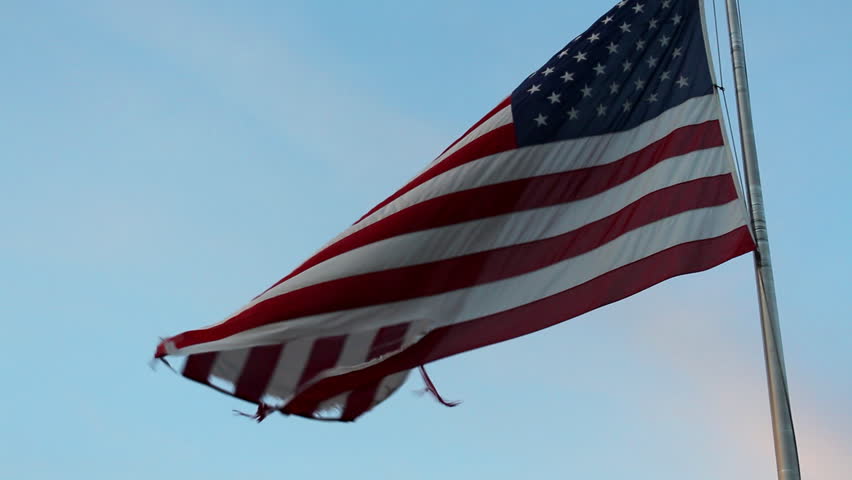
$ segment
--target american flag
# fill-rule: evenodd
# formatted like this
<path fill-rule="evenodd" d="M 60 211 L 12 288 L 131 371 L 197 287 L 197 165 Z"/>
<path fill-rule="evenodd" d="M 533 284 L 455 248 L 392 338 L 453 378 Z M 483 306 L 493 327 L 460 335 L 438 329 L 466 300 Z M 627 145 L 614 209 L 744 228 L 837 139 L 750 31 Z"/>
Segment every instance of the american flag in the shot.
<path fill-rule="evenodd" d="M 260 418 L 271 410 L 314 418 L 352 421 L 388 397 L 403 383 L 409 370 L 434 360 L 534 332 L 631 295 L 673 276 L 705 270 L 755 248 L 721 121 L 720 103 L 713 82 L 700 0 L 624 0 L 558 52 L 406 185 L 367 213 L 292 272 L 221 323 L 164 339 L 155 356 L 187 356 L 182 375 L 258 405 Z"/>

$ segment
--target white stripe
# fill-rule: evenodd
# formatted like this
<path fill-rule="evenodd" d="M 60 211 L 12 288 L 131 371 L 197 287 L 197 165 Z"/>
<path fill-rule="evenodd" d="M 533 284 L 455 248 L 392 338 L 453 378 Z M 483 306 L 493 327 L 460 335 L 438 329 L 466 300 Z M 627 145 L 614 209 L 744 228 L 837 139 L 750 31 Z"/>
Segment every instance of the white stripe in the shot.
<path fill-rule="evenodd" d="M 610 271 L 682 243 L 717 237 L 747 224 L 741 201 L 735 200 L 724 205 L 685 212 L 636 229 L 592 251 L 523 275 L 432 296 L 298 318 L 245 331 L 221 340 L 187 347 L 175 353 L 184 354 L 257 345 L 310 335 L 339 335 L 355 329 L 376 328 L 419 319 L 430 321 L 432 328 L 466 321 L 506 310 L 544 298 L 579 285 Z"/>
<path fill-rule="evenodd" d="M 227 390 L 232 392 L 235 387 L 235 383 L 239 376 L 249 354 L 249 348 L 233 350 L 218 353 L 216 357 L 213 365 L 211 369 L 210 378 L 211 383 L 214 378 L 225 381 L 229 383 Z M 223 387 L 222 383 L 217 383 L 217 386 Z"/>
<path fill-rule="evenodd" d="M 332 419 L 340 419 L 349 396 L 350 392 L 346 392 L 335 396 L 330 399 L 321 402 L 314 412 L 315 418 Z"/>
<path fill-rule="evenodd" d="M 267 387 L 265 394 L 274 397 L 286 400 L 291 396 L 303 372 L 311 352 L 314 342 L 318 337 L 312 334 L 309 338 L 299 338 L 286 342 L 274 370 Z M 267 342 L 270 343 L 282 343 L 280 342 Z"/>
<path fill-rule="evenodd" d="M 341 354 L 336 365 L 349 365 L 362 362 L 367 358 L 371 346 L 379 329 L 372 329 L 370 330 L 353 332 L 347 335 Z"/>
<path fill-rule="evenodd" d="M 626 182 L 591 197 L 573 202 L 503 215 L 405 234 L 376 242 L 346 252 L 323 262 L 274 287 L 256 299 L 253 304 L 312 285 L 339 278 L 413 265 L 427 263 L 548 238 L 566 233 L 615 213 L 624 207 L 659 189 L 700 178 L 730 173 L 723 147 L 695 152 L 666 160 Z"/>
<path fill-rule="evenodd" d="M 483 135 L 502 126 L 510 124 L 513 122 L 511 103 L 499 111 L 494 113 L 492 116 L 466 135 L 451 147 L 434 160 L 430 165 L 439 163 L 462 148 Z"/>

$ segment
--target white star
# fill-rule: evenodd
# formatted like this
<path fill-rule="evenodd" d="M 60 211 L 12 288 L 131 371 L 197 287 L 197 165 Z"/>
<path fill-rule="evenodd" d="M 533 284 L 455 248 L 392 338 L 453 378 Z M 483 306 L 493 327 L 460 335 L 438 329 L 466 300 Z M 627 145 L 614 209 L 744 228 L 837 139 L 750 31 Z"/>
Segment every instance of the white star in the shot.
<path fill-rule="evenodd" d="M 656 66 L 659 59 L 657 57 L 651 56 L 647 59 L 647 61 L 649 68 L 653 68 Z"/>
<path fill-rule="evenodd" d="M 627 71 L 631 68 L 632 64 L 629 60 L 625 60 L 622 64 L 624 73 L 625 72 Z"/>
<path fill-rule="evenodd" d="M 578 118 L 579 111 L 572 107 L 567 113 L 570 120 L 574 120 Z"/>
<path fill-rule="evenodd" d="M 559 53 L 558 58 L 561 58 L 567 55 L 568 54 L 568 50 L 566 49 Z"/>
<path fill-rule="evenodd" d="M 619 27 L 623 33 L 626 33 L 631 32 L 630 25 L 625 22 L 622 22 L 624 23 L 620 26 Z"/>
<path fill-rule="evenodd" d="M 643 4 L 640 4 L 638 3 L 632 7 L 632 8 L 636 14 L 643 13 L 643 8 L 644 8 Z"/>
<path fill-rule="evenodd" d="M 583 98 L 592 96 L 592 88 L 589 87 L 588 84 L 583 88 L 581 90 L 583 93 Z"/>
<path fill-rule="evenodd" d="M 612 54 L 617 53 L 618 49 L 618 45 L 614 44 L 614 42 L 612 42 L 605 48 L 607 48 L 610 54 Z"/>
<path fill-rule="evenodd" d="M 592 69 L 596 71 L 597 75 L 601 75 L 605 73 L 605 66 L 603 66 L 603 65 L 599 63 Z"/>
<path fill-rule="evenodd" d="M 650 95 L 647 100 L 650 103 L 654 103 L 658 101 L 658 97 L 657 93 L 654 93 Z"/>
<path fill-rule="evenodd" d="M 621 8 L 627 4 L 627 0 L 621 0 L 617 5 L 618 8 Z"/>
<path fill-rule="evenodd" d="M 605 25 L 609 23 L 613 20 L 613 16 L 606 16 L 602 21 L 603 25 L 604 23 Z"/>
<path fill-rule="evenodd" d="M 577 62 L 583 61 L 587 59 L 587 54 L 581 51 L 582 52 L 579 52 L 574 56 L 571 58 L 575 58 Z"/>
<path fill-rule="evenodd" d="M 642 40 L 637 40 L 636 45 L 637 50 L 641 51 L 642 49 L 643 51 L 646 45 L 646 41 Z"/>
<path fill-rule="evenodd" d="M 658 20 L 653 18 L 649 21 L 649 28 L 653 30 L 654 29 L 658 28 Z"/>
<path fill-rule="evenodd" d="M 535 93 L 539 91 L 540 91 L 541 84 L 533 84 L 530 89 L 526 90 L 531 94 Z"/>
<path fill-rule="evenodd" d="M 680 47 L 676 48 L 675 48 L 672 55 L 673 55 L 673 58 L 676 58 L 682 55 L 682 48 Z"/>
<path fill-rule="evenodd" d="M 627 100 L 623 103 L 622 108 L 623 106 L 623 111 L 625 112 L 629 111 L 632 106 L 632 103 L 628 100 Z"/>
<path fill-rule="evenodd" d="M 561 94 L 555 92 L 551 92 L 553 93 L 548 97 L 548 100 L 550 100 L 551 104 L 560 103 L 560 100 Z"/>
<path fill-rule="evenodd" d="M 588 37 L 588 40 L 593 43 L 598 40 L 600 39 L 600 35 L 597 33 L 593 33 L 592 35 Z"/>
<path fill-rule="evenodd" d="M 641 90 L 644 86 L 645 85 L 645 81 L 640 78 L 635 81 L 634 82 L 635 85 L 637 90 Z"/>
<path fill-rule="evenodd" d="M 539 126 L 546 126 L 547 124 L 547 116 L 545 116 L 540 113 L 534 120 L 537 124 Z"/>
<path fill-rule="evenodd" d="M 662 81 L 670 79 L 670 71 L 666 70 L 668 71 L 665 71 L 661 74 L 660 81 Z"/>
<path fill-rule="evenodd" d="M 682 16 L 678 14 L 676 14 L 672 19 L 674 25 L 678 25 L 681 21 L 682 20 Z"/>
<path fill-rule="evenodd" d="M 677 81 L 674 83 L 677 83 L 680 88 L 681 88 L 685 87 L 689 85 L 688 80 L 689 79 L 681 75 Z"/>
<path fill-rule="evenodd" d="M 613 82 L 609 87 L 610 89 L 610 93 L 612 94 L 616 94 L 618 91 L 620 87 L 621 86 L 617 83 Z"/>
<path fill-rule="evenodd" d="M 660 39 L 661 46 L 665 47 L 666 46 L 668 45 L 670 41 L 670 37 L 663 35 Z"/>
<path fill-rule="evenodd" d="M 604 116 L 606 112 L 606 108 L 604 105 L 600 104 L 597 108 L 597 115 L 600 116 Z"/>
<path fill-rule="evenodd" d="M 555 69 L 551 67 L 549 67 L 543 71 L 542 70 L 542 74 L 545 76 L 547 76 L 552 73 L 553 73 Z"/>
<path fill-rule="evenodd" d="M 569 81 L 573 81 L 574 77 L 574 74 L 566 71 L 560 78 L 564 79 L 563 80 L 563 82 L 567 83 Z"/>
<path fill-rule="evenodd" d="M 664 0 L 661 7 L 666 8 L 670 7 L 671 1 L 672 0 Z"/>

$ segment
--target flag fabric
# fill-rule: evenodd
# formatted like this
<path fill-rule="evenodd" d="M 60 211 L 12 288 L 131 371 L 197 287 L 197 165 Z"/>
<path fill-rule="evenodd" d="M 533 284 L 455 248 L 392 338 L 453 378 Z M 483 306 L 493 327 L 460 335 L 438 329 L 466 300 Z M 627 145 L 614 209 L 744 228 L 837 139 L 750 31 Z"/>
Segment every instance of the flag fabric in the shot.
<path fill-rule="evenodd" d="M 409 370 L 434 360 L 534 332 L 631 295 L 673 276 L 704 270 L 755 249 L 721 118 L 720 102 L 714 86 L 700 0 L 621 1 L 556 54 L 407 184 L 367 213 L 293 271 L 221 323 L 164 339 L 155 356 L 187 356 L 182 375 L 258 405 L 260 418 L 273 410 L 313 418 L 352 421 L 382 401 L 402 385 Z"/>

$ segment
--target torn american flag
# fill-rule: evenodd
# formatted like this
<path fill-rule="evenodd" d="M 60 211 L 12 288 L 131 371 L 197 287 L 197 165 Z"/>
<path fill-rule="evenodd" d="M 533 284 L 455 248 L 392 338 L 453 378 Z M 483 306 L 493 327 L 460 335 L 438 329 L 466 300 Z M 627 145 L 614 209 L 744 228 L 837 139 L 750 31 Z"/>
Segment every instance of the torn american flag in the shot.
<path fill-rule="evenodd" d="M 544 64 L 411 181 L 366 214 L 293 271 L 223 322 L 163 340 L 155 356 L 187 356 L 182 375 L 258 405 L 260 418 L 273 411 L 315 418 L 352 421 L 385 399 L 403 383 L 409 370 L 431 361 L 533 332 L 634 294 L 668 278 L 713 267 L 754 248 L 722 126 L 719 100 L 714 88 L 700 0 L 621 1 Z"/>

